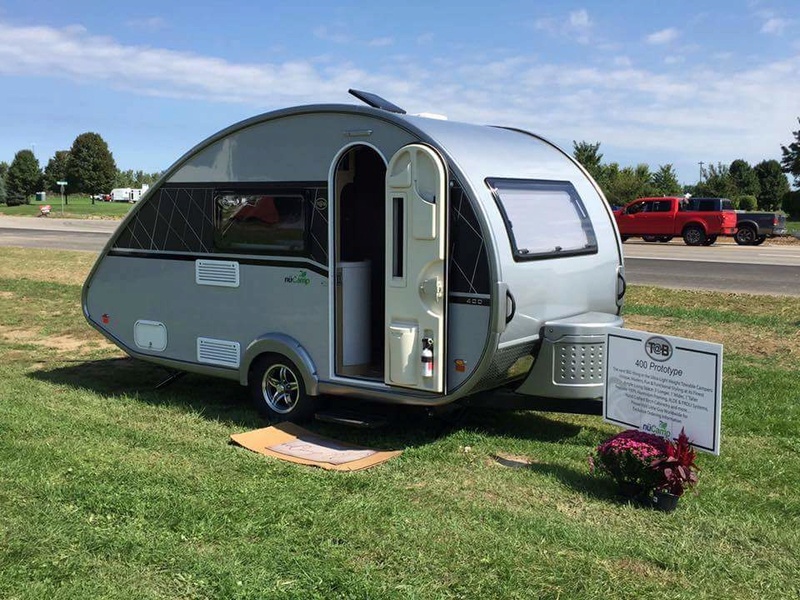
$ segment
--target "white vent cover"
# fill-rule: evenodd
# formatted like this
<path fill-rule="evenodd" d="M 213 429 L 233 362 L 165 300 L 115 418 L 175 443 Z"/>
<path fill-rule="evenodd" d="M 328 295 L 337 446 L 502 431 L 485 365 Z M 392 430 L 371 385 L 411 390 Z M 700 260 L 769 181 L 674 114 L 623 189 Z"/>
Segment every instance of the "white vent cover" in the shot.
<path fill-rule="evenodd" d="M 239 263 L 231 261 L 205 260 L 196 260 L 196 283 L 199 285 L 206 285 L 228 287 L 239 287 L 240 280 L 239 275 Z"/>
<path fill-rule="evenodd" d="M 237 342 L 207 338 L 197 338 L 197 358 L 199 362 L 221 366 L 238 368 L 240 361 L 240 344 Z"/>

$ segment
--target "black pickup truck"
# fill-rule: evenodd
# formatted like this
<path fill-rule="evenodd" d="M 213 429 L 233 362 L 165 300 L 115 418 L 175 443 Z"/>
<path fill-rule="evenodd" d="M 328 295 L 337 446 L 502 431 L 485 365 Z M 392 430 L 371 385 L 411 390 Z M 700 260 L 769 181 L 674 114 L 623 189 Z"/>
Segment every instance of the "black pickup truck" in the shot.
<path fill-rule="evenodd" d="M 737 231 L 734 237 L 737 244 L 742 245 L 758 245 L 762 243 L 769 237 L 787 235 L 786 218 L 785 214 L 769 212 L 755 212 L 737 211 Z"/>
<path fill-rule="evenodd" d="M 734 236 L 736 243 L 740 245 L 760 245 L 769 237 L 779 236 L 787 234 L 786 217 L 783 213 L 737 211 L 737 230 Z M 731 200 L 724 198 L 706 198 L 692 197 L 688 202 L 691 210 L 708 211 L 718 211 L 732 206 Z"/>

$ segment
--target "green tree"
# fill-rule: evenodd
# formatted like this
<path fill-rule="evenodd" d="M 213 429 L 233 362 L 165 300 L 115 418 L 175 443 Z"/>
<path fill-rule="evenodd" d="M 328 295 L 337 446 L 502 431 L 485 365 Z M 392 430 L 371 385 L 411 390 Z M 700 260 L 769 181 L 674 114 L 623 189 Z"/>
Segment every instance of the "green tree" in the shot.
<path fill-rule="evenodd" d="M 35 192 L 40 187 L 42 175 L 38 161 L 32 151 L 25 149 L 17 152 L 10 166 L 6 176 L 7 198 L 7 202 L 20 203 L 29 203 L 29 196 Z"/>
<path fill-rule="evenodd" d="M 573 156 L 589 173 L 599 184 L 603 178 L 604 170 L 602 164 L 603 154 L 599 152 L 600 142 L 592 144 L 584 141 L 580 142 L 573 141 Z"/>
<path fill-rule="evenodd" d="M 604 169 L 605 186 L 604 191 L 611 205 L 624 205 L 640 197 L 647 197 L 653 195 L 654 191 L 651 182 L 651 174 L 648 165 L 642 163 L 634 167 L 619 168 L 618 163 L 612 163 Z"/>
<path fill-rule="evenodd" d="M 733 199 L 738 195 L 738 191 L 729 171 L 729 167 L 719 162 L 717 165 L 709 164 L 706 173 L 706 179 L 695 186 L 695 196 L 704 197 L 721 197 Z"/>
<path fill-rule="evenodd" d="M 787 192 L 784 197 L 782 203 L 782 210 L 788 214 L 793 219 L 800 219 L 800 190 Z"/>
<path fill-rule="evenodd" d="M 794 178 L 794 185 L 800 188 L 800 130 L 792 132 L 795 140 L 787 146 L 781 146 L 783 158 L 781 162 L 784 172 L 791 174 Z M 800 122 L 800 116 L 797 121 Z"/>
<path fill-rule="evenodd" d="M 67 177 L 70 192 L 79 192 L 88 194 L 107 193 L 113 188 L 117 170 L 115 162 L 107 144 L 99 134 L 91 132 L 80 134 L 73 142 L 67 164 Z"/>
<path fill-rule="evenodd" d="M 678 181 L 677 176 L 672 164 L 660 165 L 658 170 L 652 174 L 651 181 L 654 194 L 666 196 L 676 196 L 682 194 L 682 187 Z"/>
<path fill-rule="evenodd" d="M 0 161 L 0 179 L 1 179 L 5 180 L 9 167 L 8 163 L 4 161 Z"/>
<path fill-rule="evenodd" d="M 60 192 L 60 186 L 55 182 L 67 180 L 67 167 L 70 153 L 66 150 L 55 151 L 54 156 L 49 160 L 44 170 L 44 187 L 47 191 L 54 192 Z"/>
<path fill-rule="evenodd" d="M 116 173 L 115 179 L 113 187 L 118 188 L 133 188 L 137 187 L 134 176 L 134 171 L 132 170 L 122 171 L 118 169 Z"/>
<path fill-rule="evenodd" d="M 756 196 L 750 195 L 742 195 L 737 197 L 735 202 L 736 208 L 740 210 L 751 211 L 756 210 L 758 207 L 757 199 Z"/>
<path fill-rule="evenodd" d="M 5 178 L 1 176 L 0 177 L 0 204 L 2 204 L 6 203 L 6 193 Z"/>
<path fill-rule="evenodd" d="M 755 165 L 754 170 L 759 182 L 760 188 L 760 192 L 757 197 L 759 207 L 764 210 L 775 211 L 781 208 L 783 198 L 790 190 L 790 186 L 779 161 L 773 159 L 771 160 L 765 160 Z"/>
<path fill-rule="evenodd" d="M 760 186 L 758 178 L 754 170 L 748 162 L 742 159 L 736 159 L 729 165 L 729 174 L 738 192 L 737 196 L 749 195 L 757 197 L 760 193 Z"/>

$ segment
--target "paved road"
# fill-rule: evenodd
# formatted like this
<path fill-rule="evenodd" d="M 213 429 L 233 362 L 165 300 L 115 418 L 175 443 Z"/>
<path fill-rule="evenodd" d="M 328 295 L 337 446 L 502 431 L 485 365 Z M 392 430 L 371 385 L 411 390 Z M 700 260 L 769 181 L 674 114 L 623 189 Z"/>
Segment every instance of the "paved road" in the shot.
<path fill-rule="evenodd" d="M 757 247 L 740 246 L 730 243 L 719 243 L 710 247 L 689 247 L 680 242 L 665 244 L 653 244 L 630 240 L 623 246 L 626 260 L 626 274 L 629 283 L 667 287 L 800 296 L 800 244 L 773 244 L 769 242 Z M 41 247 L 99 252 L 120 221 L 14 217 L 0 216 L 0 246 Z"/>

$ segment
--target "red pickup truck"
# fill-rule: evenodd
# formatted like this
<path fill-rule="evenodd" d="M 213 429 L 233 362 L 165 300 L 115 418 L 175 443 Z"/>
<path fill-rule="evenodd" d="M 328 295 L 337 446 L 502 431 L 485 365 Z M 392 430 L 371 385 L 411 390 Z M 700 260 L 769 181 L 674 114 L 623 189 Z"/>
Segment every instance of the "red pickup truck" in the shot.
<path fill-rule="evenodd" d="M 720 205 L 721 210 L 710 210 L 706 207 L 696 206 L 684 198 L 676 197 L 659 197 L 655 198 L 640 198 L 615 211 L 614 214 L 623 242 L 632 236 L 642 236 L 645 241 L 669 242 L 674 236 L 682 236 L 685 243 L 690 246 L 709 245 L 713 244 L 719 235 L 731 236 L 736 233 L 737 216 L 732 206 Z"/>

